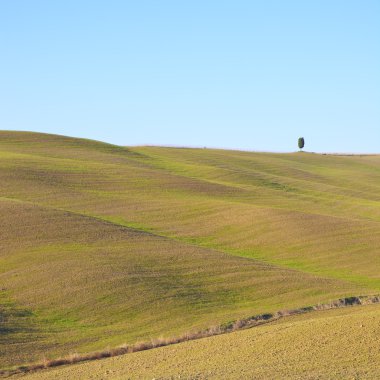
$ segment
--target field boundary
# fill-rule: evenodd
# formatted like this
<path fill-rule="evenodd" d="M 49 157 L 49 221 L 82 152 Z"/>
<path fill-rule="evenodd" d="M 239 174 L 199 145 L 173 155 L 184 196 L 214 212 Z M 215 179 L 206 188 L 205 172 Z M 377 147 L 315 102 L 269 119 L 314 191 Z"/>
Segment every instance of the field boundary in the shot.
<path fill-rule="evenodd" d="M 0 370 L 0 377 L 7 377 L 23 373 L 32 372 L 54 367 L 118 356 L 131 353 L 143 351 L 166 346 L 209 337 L 233 332 L 258 326 L 276 321 L 285 317 L 309 313 L 315 311 L 327 310 L 380 303 L 380 295 L 373 295 L 371 296 L 355 296 L 343 298 L 327 303 L 288 310 L 284 310 L 273 313 L 266 313 L 253 316 L 243 319 L 232 321 L 200 331 L 186 333 L 178 337 L 153 339 L 148 342 L 141 342 L 130 345 L 126 344 L 112 349 L 84 354 L 79 354 L 75 353 L 68 356 L 55 359 L 50 359 L 44 358 L 41 362 L 28 365 L 20 366 L 16 368 Z"/>

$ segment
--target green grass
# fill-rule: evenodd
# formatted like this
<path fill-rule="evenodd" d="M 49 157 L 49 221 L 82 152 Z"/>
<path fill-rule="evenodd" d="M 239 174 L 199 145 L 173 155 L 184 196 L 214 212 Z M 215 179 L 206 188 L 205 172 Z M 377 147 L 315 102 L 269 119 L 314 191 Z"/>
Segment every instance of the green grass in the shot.
<path fill-rule="evenodd" d="M 293 379 L 378 379 L 380 375 L 378 342 L 380 338 L 380 305 L 372 305 L 308 313 L 301 316 L 287 317 L 276 322 L 246 330 L 131 354 L 122 356 L 41 371 L 35 374 L 31 374 L 21 377 L 28 380 L 63 379 L 79 380 L 86 379 L 105 379 L 109 380 L 136 379 L 232 379 Z"/>
<path fill-rule="evenodd" d="M 85 352 L 161 336 L 171 336 L 259 313 L 305 306 L 345 296 L 380 293 L 380 257 L 377 250 L 380 245 L 380 156 L 332 156 L 303 153 L 278 154 L 215 150 L 148 147 L 125 148 L 94 141 L 34 133 L 2 131 L 0 135 L 0 221 L 2 233 L 0 251 L 0 289 L 0 315 L 8 333 L 0 336 L 6 348 L 0 351 L 0 367 L 8 367 L 72 352 Z M 26 314 L 20 318 L 18 310 Z"/>

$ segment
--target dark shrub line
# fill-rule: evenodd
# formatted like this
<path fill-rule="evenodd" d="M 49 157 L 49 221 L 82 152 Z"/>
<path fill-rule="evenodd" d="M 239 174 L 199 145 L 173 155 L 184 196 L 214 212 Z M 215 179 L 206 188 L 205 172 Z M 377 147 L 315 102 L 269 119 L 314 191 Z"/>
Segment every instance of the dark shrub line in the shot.
<path fill-rule="evenodd" d="M 44 359 L 42 362 L 18 367 L 14 369 L 4 370 L 0 370 L 0 376 L 9 376 L 20 373 L 35 371 L 58 366 L 112 357 L 151 349 L 203 338 L 222 334 L 258 326 L 267 323 L 289 316 L 303 314 L 314 311 L 325 310 L 347 307 L 350 306 L 380 303 L 380 294 L 373 296 L 367 296 L 349 297 L 336 300 L 326 304 L 321 304 L 295 309 L 279 311 L 275 313 L 267 313 L 249 317 L 247 318 L 228 322 L 218 326 L 211 327 L 202 331 L 186 333 L 178 337 L 153 339 L 148 342 L 141 342 L 130 345 L 125 344 L 115 348 L 102 351 L 84 354 L 72 354 L 66 357 L 55 359 Z"/>

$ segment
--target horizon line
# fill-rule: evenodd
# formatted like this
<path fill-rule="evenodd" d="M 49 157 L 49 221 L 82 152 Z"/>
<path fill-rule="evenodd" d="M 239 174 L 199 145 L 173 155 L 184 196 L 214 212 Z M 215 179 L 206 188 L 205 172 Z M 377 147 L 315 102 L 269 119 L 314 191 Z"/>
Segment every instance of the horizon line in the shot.
<path fill-rule="evenodd" d="M 126 145 L 122 145 L 102 140 L 98 140 L 93 138 L 68 135 L 36 131 L 24 130 L 14 130 L 0 129 L 0 132 L 19 133 L 24 133 L 46 135 L 70 138 L 75 139 L 88 140 L 111 145 L 120 147 L 133 148 L 143 147 L 183 149 L 198 149 L 221 150 L 236 151 L 252 153 L 275 154 L 288 154 L 301 153 L 325 155 L 346 156 L 376 156 L 380 155 L 380 152 L 347 152 L 325 151 L 309 151 L 305 150 L 283 151 L 276 151 L 262 150 L 248 149 L 233 147 L 207 146 L 198 145 L 168 144 L 161 144 L 163 145 L 148 143 Z"/>

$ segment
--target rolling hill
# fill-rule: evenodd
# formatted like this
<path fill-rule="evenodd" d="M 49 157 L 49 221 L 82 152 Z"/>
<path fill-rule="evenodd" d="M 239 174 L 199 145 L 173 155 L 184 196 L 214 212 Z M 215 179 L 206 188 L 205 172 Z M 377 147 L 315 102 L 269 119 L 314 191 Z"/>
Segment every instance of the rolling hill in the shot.
<path fill-rule="evenodd" d="M 152 350 L 46 370 L 20 377 L 26 380 L 68 379 L 73 380 L 91 379 L 95 380 L 186 379 L 184 380 L 225 379 L 237 380 L 244 379 L 304 380 L 327 379 L 376 379 L 380 377 L 378 341 L 380 337 L 380 305 L 373 305 L 325 311 L 286 318 L 275 323 L 233 333 L 182 343 L 178 345 L 158 348 Z"/>
<path fill-rule="evenodd" d="M 87 352 L 158 337 L 169 337 L 261 313 L 306 306 L 346 296 L 380 293 L 380 156 L 346 156 L 303 153 L 279 154 L 203 149 L 152 147 L 122 147 L 89 140 L 34 133 L 1 131 L 0 136 L 0 215 L 1 235 L 0 258 L 0 367 L 6 368 L 75 352 Z"/>

